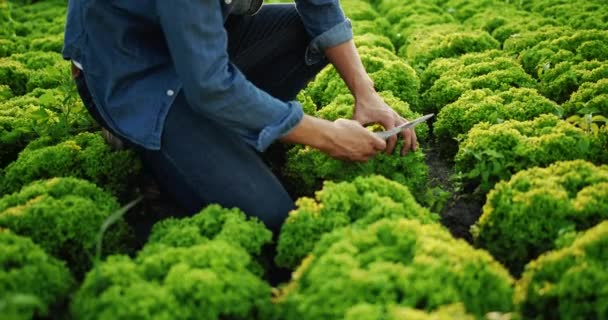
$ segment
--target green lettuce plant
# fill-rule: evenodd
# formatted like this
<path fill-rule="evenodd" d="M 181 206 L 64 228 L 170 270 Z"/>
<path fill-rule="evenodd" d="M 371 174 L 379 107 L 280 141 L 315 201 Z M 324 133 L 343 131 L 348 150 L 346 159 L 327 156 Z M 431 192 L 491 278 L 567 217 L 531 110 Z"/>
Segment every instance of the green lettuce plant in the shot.
<path fill-rule="evenodd" d="M 521 1 L 517 4 L 527 10 L 540 13 L 544 16 L 553 17 L 561 24 L 570 26 L 577 29 L 593 29 L 604 30 L 608 29 L 608 6 L 605 2 L 600 0 L 582 1 L 552 0 L 541 0 L 537 1 Z"/>
<path fill-rule="evenodd" d="M 371 33 L 367 33 L 362 35 L 355 35 L 353 41 L 354 39 L 355 44 L 360 50 L 364 47 L 371 48 L 383 48 L 388 50 L 391 52 L 395 52 L 395 48 L 393 44 L 390 39 L 385 36 L 375 34 Z"/>
<path fill-rule="evenodd" d="M 522 318 L 527 319 L 600 319 L 608 317 L 608 307 L 605 294 L 608 289 L 608 254 L 605 249 L 608 245 L 608 222 L 604 221 L 585 232 L 569 246 L 560 250 L 548 252 L 526 266 L 525 272 L 517 284 L 515 296 L 515 300 Z"/>
<path fill-rule="evenodd" d="M 444 58 L 457 57 L 466 53 L 479 52 L 500 48 L 500 44 L 491 36 L 487 32 L 478 30 L 474 31 L 467 30 L 460 27 L 456 24 L 443 24 L 441 25 L 434 25 L 420 29 L 412 33 L 409 39 L 409 44 L 399 49 L 399 55 L 403 57 L 413 66 L 418 70 L 423 71 L 429 63 L 438 58 Z"/>
<path fill-rule="evenodd" d="M 63 303 L 67 297 L 74 284 L 74 280 L 64 263 L 50 256 L 28 238 L 19 236 L 6 229 L 0 229 L 0 313 L 7 319 L 30 319 L 40 317 L 49 316 L 49 310 L 57 307 Z"/>
<path fill-rule="evenodd" d="M 560 35 L 554 38 L 552 37 L 546 40 L 540 42 L 528 49 L 521 52 L 520 57 L 523 66 L 526 71 L 533 75 L 538 75 L 545 70 L 557 65 L 558 63 L 566 61 L 575 62 L 596 60 L 604 61 L 608 55 L 608 31 L 598 30 L 581 30 L 570 34 Z"/>
<path fill-rule="evenodd" d="M 409 43 L 410 35 L 420 28 L 432 25 L 447 24 L 455 23 L 456 21 L 454 17 L 448 13 L 442 8 L 432 3 L 416 1 L 417 2 L 406 2 L 395 0 L 382 0 L 378 5 L 378 11 L 382 13 L 390 24 L 391 30 L 388 35 L 393 41 L 396 47 L 399 48 Z"/>
<path fill-rule="evenodd" d="M 29 237 L 47 252 L 52 255 L 66 261 L 75 275 L 80 276 L 92 265 L 92 258 L 95 253 L 98 233 L 104 221 L 115 211 L 120 209 L 116 199 L 93 184 L 87 181 L 71 178 L 54 178 L 49 180 L 37 181 L 23 188 L 18 192 L 0 198 L 0 228 L 6 228 L 17 234 Z M 104 253 L 125 252 L 130 236 L 128 227 L 124 220 L 119 220 L 104 236 Z"/>
<path fill-rule="evenodd" d="M 38 137 L 45 136 L 57 139 L 64 138 L 71 134 L 91 129 L 96 126 L 81 102 L 71 93 L 59 88 L 53 89 L 35 89 L 27 94 L 22 96 L 11 97 L 4 101 L 0 101 L 0 167 L 4 167 L 17 158 L 18 153 L 30 142 Z"/>
<path fill-rule="evenodd" d="M 381 16 L 373 5 L 367 1 L 361 0 L 345 0 L 340 2 L 342 8 L 347 18 L 351 20 L 354 34 L 363 36 L 370 35 L 377 35 L 379 36 L 388 35 L 388 31 L 391 27 L 388 21 Z"/>
<path fill-rule="evenodd" d="M 475 243 L 491 253 L 515 274 L 521 273 L 525 264 L 543 253 L 553 249 L 556 239 L 564 232 L 585 230 L 608 218 L 608 166 L 597 166 L 582 160 L 559 162 L 545 168 L 534 168 L 518 172 L 510 180 L 498 183 L 494 189 L 488 194 L 487 201 L 483 208 L 483 214 L 472 229 Z"/>
<path fill-rule="evenodd" d="M 455 240 L 446 229 L 436 224 L 423 224 L 409 219 L 384 219 L 364 228 L 342 228 L 324 236 L 296 271 L 291 282 L 285 286 L 276 300 L 283 319 L 343 319 L 356 306 L 363 304 L 385 308 L 393 306 L 408 307 L 428 311 L 432 311 L 446 305 L 462 302 L 467 312 L 480 318 L 490 311 L 507 312 L 512 309 L 513 280 L 505 269 L 486 252 L 474 249 L 462 240 Z"/>
<path fill-rule="evenodd" d="M 433 60 L 420 75 L 421 84 L 421 88 L 420 92 L 423 93 L 433 86 L 434 82 L 438 80 L 443 75 L 450 72 L 452 70 L 458 68 L 462 68 L 470 65 L 490 62 L 497 58 L 507 57 L 503 51 L 499 50 L 491 50 L 479 53 L 469 53 L 456 58 L 441 58 Z"/>
<path fill-rule="evenodd" d="M 173 218 L 159 222 L 154 227 L 149 241 L 135 258 L 118 255 L 112 256 L 89 272 L 72 302 L 70 309 L 73 317 L 79 319 L 104 319 L 117 318 L 160 319 L 266 319 L 271 315 L 271 287 L 251 268 L 255 263 L 251 254 L 258 254 L 262 245 L 270 240 L 270 232 L 256 219 L 246 219 L 243 213 L 236 209 L 223 209 L 218 206 L 210 206 L 191 218 L 177 219 Z"/>
<path fill-rule="evenodd" d="M 608 76 L 608 65 L 605 60 L 608 55 L 608 31 L 600 30 L 584 30 L 561 33 L 559 29 L 553 33 L 546 36 L 544 40 L 520 52 L 519 57 L 525 70 L 540 80 L 540 92 L 559 103 L 568 101 L 572 93 L 576 91 L 580 85 L 586 82 L 595 82 Z"/>
<path fill-rule="evenodd" d="M 29 78 L 30 72 L 23 64 L 17 61 L 13 60 L 9 58 L 0 58 L 0 84 L 2 84 L 10 87 L 11 90 L 14 95 L 22 95 L 26 93 L 26 86 Z"/>
<path fill-rule="evenodd" d="M 511 9 L 509 5 L 502 0 L 446 0 L 448 1 L 440 0 L 431 0 L 441 6 L 448 12 L 460 21 L 464 21 L 476 14 L 489 8 L 499 11 Z"/>
<path fill-rule="evenodd" d="M 9 193 L 18 191 L 21 187 L 35 180 L 57 177 L 73 177 L 86 179 L 95 183 L 116 195 L 123 195 L 128 192 L 129 181 L 139 172 L 141 165 L 135 154 L 131 151 L 113 151 L 100 134 L 96 133 L 82 133 L 59 142 L 50 137 L 42 137 L 32 142 L 20 153 L 18 158 L 4 169 L 0 178 L 0 193 Z"/>
<path fill-rule="evenodd" d="M 560 37 L 573 34 L 576 31 L 566 26 L 543 26 L 536 30 L 526 31 L 513 35 L 504 41 L 503 46 L 503 50 L 511 54 L 518 55 L 526 50 L 531 48 L 544 41 L 549 40 L 556 39 Z"/>
<path fill-rule="evenodd" d="M 317 192 L 314 198 L 303 197 L 296 201 L 296 208 L 289 215 L 280 232 L 277 248 L 276 262 L 281 266 L 294 269 L 306 255 L 310 253 L 322 235 L 341 227 L 350 225 L 363 228 L 372 223 L 386 217 L 400 217 L 418 220 L 424 223 L 438 222 L 438 217 L 419 205 L 407 187 L 379 176 L 357 177 L 350 182 L 333 183 L 329 181 L 325 183 L 323 189 Z"/>
<path fill-rule="evenodd" d="M 485 194 L 500 180 L 508 180 L 513 174 L 522 170 L 538 166 L 544 167 L 558 161 L 583 159 L 598 163 L 605 163 L 608 159 L 608 151 L 605 147 L 601 137 L 590 135 L 583 130 L 554 115 L 545 114 L 529 121 L 510 120 L 500 124 L 481 123 L 476 125 L 468 132 L 459 146 L 459 150 L 455 157 L 455 171 L 461 173 L 462 182 L 471 186 L 478 186 L 478 191 Z"/>
<path fill-rule="evenodd" d="M 508 39 L 512 37 L 517 37 L 523 33 L 540 29 L 547 26 L 557 26 L 558 22 L 551 18 L 549 18 L 537 13 L 533 13 L 508 7 L 498 10 L 492 7 L 478 13 L 472 16 L 463 23 L 474 28 L 481 29 L 489 33 L 502 44 Z"/>
<path fill-rule="evenodd" d="M 592 114 L 594 115 L 599 114 L 608 117 L 608 77 L 595 82 L 590 82 L 582 84 L 576 92 L 572 94 L 568 102 L 563 105 L 564 109 L 564 115 L 566 116 Z M 606 64 L 607 69 L 608 71 L 608 64 Z"/>
<path fill-rule="evenodd" d="M 462 56 L 461 61 L 453 60 L 441 61 L 432 67 L 432 71 L 423 76 L 427 90 L 422 93 L 420 109 L 425 113 L 440 111 L 445 106 L 454 102 L 464 93 L 469 90 L 480 89 L 489 89 L 497 91 L 506 91 L 514 87 L 525 88 L 536 88 L 536 81 L 524 71 L 517 61 L 509 57 L 502 57 L 496 52 L 489 52 L 485 54 Z"/>
<path fill-rule="evenodd" d="M 575 63 L 569 61 L 561 62 L 554 67 L 543 71 L 540 81 L 539 90 L 542 94 L 559 103 L 565 103 L 570 99 L 572 94 L 576 92 L 583 85 L 590 82 L 593 83 L 608 78 L 608 61 L 586 61 Z"/>
<path fill-rule="evenodd" d="M 495 92 L 489 89 L 482 89 L 467 91 L 456 101 L 441 109 L 434 124 L 433 132 L 438 142 L 444 145 L 454 144 L 460 135 L 467 133 L 475 124 L 482 122 L 497 124 L 507 120 L 530 120 L 542 114 L 554 114 L 561 117 L 561 106 L 539 94 L 535 89 L 523 88 L 512 88 L 508 90 Z"/>
<path fill-rule="evenodd" d="M 247 218 L 245 214 L 237 208 L 227 209 L 223 208 L 218 205 L 209 205 L 199 213 L 191 217 L 179 218 L 168 218 L 158 222 L 154 225 L 147 243 L 151 244 L 155 243 L 175 247 L 188 247 L 204 243 L 210 240 L 221 240 L 232 245 L 241 247 L 254 258 L 259 258 L 262 253 L 262 248 L 271 242 L 272 234 L 258 218 Z M 257 261 L 252 261 L 251 270 L 263 275 L 263 271 Z"/>

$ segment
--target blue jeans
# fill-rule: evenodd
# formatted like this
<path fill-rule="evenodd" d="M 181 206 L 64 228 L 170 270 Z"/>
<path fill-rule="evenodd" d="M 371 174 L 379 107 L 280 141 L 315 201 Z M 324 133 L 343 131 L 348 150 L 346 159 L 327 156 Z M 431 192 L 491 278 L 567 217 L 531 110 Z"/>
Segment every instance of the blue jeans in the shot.
<path fill-rule="evenodd" d="M 248 145 L 234 132 L 193 111 L 184 96 L 180 92 L 171 108 L 165 123 L 161 147 L 158 151 L 139 149 L 144 164 L 155 178 L 162 191 L 174 199 L 182 208 L 182 213 L 167 213 L 173 216 L 185 216 L 194 214 L 207 204 L 216 203 L 226 207 L 238 207 L 248 215 L 257 217 L 276 234 L 287 215 L 294 207 L 293 201 L 283 186 L 264 161 L 261 155 Z M 326 61 L 309 67 L 304 60 L 306 48 L 310 40 L 292 3 L 279 5 L 265 5 L 256 16 L 230 16 L 225 25 L 229 37 L 228 52 L 232 60 L 251 82 L 275 97 L 284 100 L 293 100 L 299 91 L 325 66 Z M 103 125 L 89 96 L 83 76 L 76 79 L 82 99 L 90 112 Z M 140 223 L 150 225 L 154 222 L 149 219 Z"/>

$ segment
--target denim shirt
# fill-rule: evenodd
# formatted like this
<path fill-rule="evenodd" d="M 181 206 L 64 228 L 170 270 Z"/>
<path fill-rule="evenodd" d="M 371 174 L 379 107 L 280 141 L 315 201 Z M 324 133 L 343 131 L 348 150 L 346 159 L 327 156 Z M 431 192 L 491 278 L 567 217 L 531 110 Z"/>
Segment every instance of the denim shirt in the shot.
<path fill-rule="evenodd" d="M 178 93 L 183 93 L 191 107 L 197 112 L 235 130 L 249 144 L 261 151 L 295 127 L 303 116 L 301 105 L 294 101 L 285 102 L 274 98 L 248 81 L 235 65 L 230 62 L 227 51 L 227 33 L 223 26 L 235 0 L 132 0 L 128 1 L 90 0 L 69 0 L 63 57 L 81 63 L 93 100 L 107 126 L 124 138 L 147 149 L 160 150 L 162 130 L 167 113 Z M 312 40 L 303 59 L 310 65 L 323 59 L 323 49 L 352 39 L 352 29 L 350 23 L 344 16 L 338 0 L 296 0 L 296 7 Z"/>

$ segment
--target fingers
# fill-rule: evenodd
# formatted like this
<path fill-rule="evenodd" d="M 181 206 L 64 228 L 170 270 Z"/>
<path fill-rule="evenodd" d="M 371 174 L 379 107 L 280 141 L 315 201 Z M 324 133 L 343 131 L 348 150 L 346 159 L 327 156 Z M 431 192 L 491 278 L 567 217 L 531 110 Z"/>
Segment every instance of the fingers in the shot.
<path fill-rule="evenodd" d="M 364 151 L 358 157 L 354 157 L 354 161 L 365 162 L 369 160 L 375 156 L 379 152 L 381 152 L 387 148 L 387 142 L 374 134 L 366 130 L 366 134 L 367 134 L 369 138 L 367 142 L 368 148 Z"/>
<path fill-rule="evenodd" d="M 386 148 L 384 149 L 386 154 L 392 154 L 392 152 L 393 152 L 397 142 L 397 135 L 394 135 L 387 139 L 386 144 Z"/>
<path fill-rule="evenodd" d="M 401 155 L 405 156 L 410 150 L 412 151 L 416 151 L 418 146 L 417 137 L 414 129 L 407 129 L 402 132 L 402 133 L 404 144 L 404 146 L 401 151 Z"/>
<path fill-rule="evenodd" d="M 411 134 L 412 142 L 412 151 L 416 151 L 418 147 L 418 145 L 416 133 L 414 129 L 411 129 L 412 135 Z"/>
<path fill-rule="evenodd" d="M 380 138 L 373 134 L 371 134 L 372 138 L 372 145 L 375 151 L 379 151 L 386 150 L 387 146 L 388 148 L 388 143 L 384 140 Z"/>
<path fill-rule="evenodd" d="M 333 157 L 356 162 L 365 162 L 372 158 L 379 152 L 384 151 L 389 154 L 393 152 L 398 139 L 397 135 L 391 137 L 390 139 L 386 140 L 380 138 L 363 127 L 359 122 L 354 120 L 339 119 L 335 121 L 345 132 L 339 135 L 341 142 L 339 142 L 340 147 L 330 153 Z M 401 135 L 403 139 L 403 147 L 400 155 L 404 156 L 410 151 L 416 151 L 418 145 L 417 138 L 415 131 L 412 128 L 401 131 Z M 400 117 L 395 121 L 394 117 L 392 121 L 381 123 L 387 130 L 393 129 L 398 122 L 404 122 L 408 121 Z"/>
<path fill-rule="evenodd" d="M 397 141 L 397 136 L 395 135 L 390 137 L 385 141 L 385 148 L 382 149 L 388 154 L 391 154 L 393 151 L 396 145 Z M 384 130 L 390 130 L 394 128 L 395 126 L 395 120 L 390 114 L 386 116 L 388 117 L 384 117 L 380 123 L 384 128 Z"/>
<path fill-rule="evenodd" d="M 412 142 L 411 138 L 412 134 L 412 130 L 410 129 L 406 129 L 402 131 L 402 133 L 404 145 L 401 151 L 402 156 L 403 155 L 406 155 L 407 153 L 411 148 L 412 147 L 411 142 Z"/>
<path fill-rule="evenodd" d="M 363 162 L 367 161 L 386 148 L 386 142 L 368 130 L 359 123 L 353 120 L 338 119 L 334 122 L 339 132 L 336 136 L 335 144 L 327 150 L 330 155 L 339 159 L 359 162 Z"/>

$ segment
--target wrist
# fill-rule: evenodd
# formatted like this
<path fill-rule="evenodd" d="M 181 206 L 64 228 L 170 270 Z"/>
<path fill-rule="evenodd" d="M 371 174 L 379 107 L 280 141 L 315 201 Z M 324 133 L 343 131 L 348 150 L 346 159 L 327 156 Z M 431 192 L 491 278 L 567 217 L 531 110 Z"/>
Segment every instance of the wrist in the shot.
<path fill-rule="evenodd" d="M 351 89 L 351 92 L 355 100 L 363 100 L 367 99 L 377 93 L 376 92 L 373 81 L 366 73 L 365 77 L 361 77 L 358 81 L 353 81 L 353 85 Z"/>
<path fill-rule="evenodd" d="M 336 133 L 336 128 L 335 123 L 327 120 L 313 117 L 311 118 L 313 125 L 311 128 L 312 134 L 310 134 L 311 139 L 307 145 L 319 150 L 327 150 L 333 146 L 335 141 Z"/>
<path fill-rule="evenodd" d="M 291 143 L 308 145 L 317 149 L 324 150 L 333 143 L 335 135 L 335 126 L 332 122 L 307 115 L 304 115 L 300 123 L 287 134 L 281 138 L 281 141 Z"/>
<path fill-rule="evenodd" d="M 384 101 L 377 92 L 373 88 L 372 90 L 360 93 L 356 96 L 354 96 L 354 109 L 356 113 L 358 109 L 360 112 L 367 109 L 377 109 L 379 105 Z"/>

